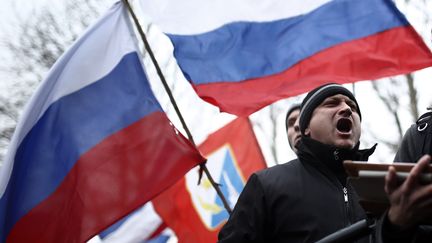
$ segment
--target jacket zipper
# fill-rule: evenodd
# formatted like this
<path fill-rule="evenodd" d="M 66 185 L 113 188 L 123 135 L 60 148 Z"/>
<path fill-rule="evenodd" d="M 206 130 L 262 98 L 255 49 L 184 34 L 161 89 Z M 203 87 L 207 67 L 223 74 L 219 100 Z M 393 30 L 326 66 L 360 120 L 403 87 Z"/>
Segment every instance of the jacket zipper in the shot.
<path fill-rule="evenodd" d="M 344 200 L 347 206 L 348 202 L 348 197 L 347 188 L 345 187 L 343 187 L 344 199 Z"/>
<path fill-rule="evenodd" d="M 343 187 L 343 192 L 345 208 L 346 218 L 346 224 L 347 226 L 351 225 L 350 213 L 349 202 L 348 195 L 348 191 L 346 187 L 345 186 L 341 186 Z M 337 148 L 333 153 L 334 158 L 336 161 L 339 160 L 339 151 Z"/>
<path fill-rule="evenodd" d="M 347 218 L 346 225 L 347 223 L 347 226 L 351 225 L 350 213 L 349 202 L 348 195 L 348 191 L 346 187 L 343 187 L 343 193 L 345 205 L 345 210 Z"/>
<path fill-rule="evenodd" d="M 339 152 L 340 151 L 336 150 L 333 152 L 334 158 L 337 162 L 339 159 Z"/>

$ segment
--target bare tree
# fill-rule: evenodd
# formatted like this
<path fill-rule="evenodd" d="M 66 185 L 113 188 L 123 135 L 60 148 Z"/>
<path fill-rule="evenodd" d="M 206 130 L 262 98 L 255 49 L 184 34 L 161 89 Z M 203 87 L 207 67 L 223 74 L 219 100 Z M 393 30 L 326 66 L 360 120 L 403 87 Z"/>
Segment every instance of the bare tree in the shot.
<path fill-rule="evenodd" d="M 402 105 L 399 96 L 401 92 L 404 88 L 404 84 L 403 80 L 398 80 L 394 78 L 389 78 L 387 83 L 378 82 L 375 81 L 371 83 L 374 90 L 379 98 L 383 103 L 390 114 L 395 125 L 396 129 L 397 139 L 394 141 L 385 140 L 373 133 L 372 132 L 372 136 L 379 142 L 389 147 L 391 151 L 396 152 L 398 145 L 398 141 L 400 141 L 403 135 L 403 131 L 400 118 L 398 112 Z M 415 100 L 410 104 L 417 104 L 417 99 L 414 95 Z M 410 74 L 404 77 L 412 77 Z M 392 88 L 388 88 L 388 82 Z M 414 88 L 411 92 L 415 92 Z"/>
<path fill-rule="evenodd" d="M 99 14 L 96 5 L 96 1 L 91 1 L 80 0 L 76 1 L 67 1 L 65 5 L 46 7 L 37 12 L 35 11 L 28 18 L 18 17 L 15 21 L 17 33 L 15 33 L 16 38 L 9 38 L 1 40 L 1 44 L 9 50 L 15 62 L 14 65 L 8 65 L 8 71 L 20 77 L 26 77 L 26 79 L 34 81 L 40 81 L 47 71 L 70 44 L 82 33 L 83 29 L 89 25 Z"/>
<path fill-rule="evenodd" d="M 102 9 L 106 9 L 110 1 L 82 0 L 69 0 L 61 5 L 47 5 L 38 11 L 34 10 L 30 15 L 24 17 L 19 14 L 19 10 L 15 8 L 15 18 L 8 24 L 13 25 L 13 32 L 5 33 L 0 41 L 0 47 L 9 60 L 0 64 L 0 72 L 9 79 L 2 81 L 10 83 L 8 86 L 8 92 L 0 95 L 0 161 L 3 161 L 3 157 L 8 143 L 13 133 L 20 112 L 37 85 L 43 78 L 49 69 L 65 50 L 100 13 Z"/>
<path fill-rule="evenodd" d="M 267 135 L 264 139 L 266 140 L 270 150 L 269 152 L 270 160 L 276 164 L 280 162 L 278 155 L 278 150 L 281 146 L 277 146 L 277 142 L 278 132 L 281 129 L 278 129 L 280 122 L 278 122 L 278 118 L 282 112 L 282 107 L 279 103 L 275 103 L 266 108 L 260 112 L 261 117 L 265 117 L 267 119 L 252 119 L 253 123 L 257 128 L 261 130 L 262 133 Z M 265 111 L 266 115 L 262 115 Z"/>

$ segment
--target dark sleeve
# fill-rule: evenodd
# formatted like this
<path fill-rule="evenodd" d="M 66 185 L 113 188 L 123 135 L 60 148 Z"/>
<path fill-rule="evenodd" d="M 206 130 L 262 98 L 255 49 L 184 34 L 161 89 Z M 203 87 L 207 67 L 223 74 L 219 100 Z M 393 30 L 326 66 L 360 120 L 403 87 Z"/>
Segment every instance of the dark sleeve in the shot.
<path fill-rule="evenodd" d="M 416 236 L 416 243 L 424 243 L 428 242 L 430 243 L 432 240 L 432 225 L 421 225 L 417 231 L 419 231 L 418 232 Z"/>
<path fill-rule="evenodd" d="M 418 150 L 421 149 L 421 144 L 419 144 L 420 137 L 420 133 L 417 132 L 417 125 L 413 124 L 406 132 L 399 147 L 393 162 L 411 162 L 415 163 L 422 156 L 421 151 Z"/>
<path fill-rule="evenodd" d="M 219 243 L 231 243 L 254 242 L 267 242 L 264 240 L 265 210 L 265 200 L 262 186 L 257 175 L 253 174 L 249 179 L 240 195 L 231 215 L 228 220 L 219 233 L 218 237 Z"/>
<path fill-rule="evenodd" d="M 377 242 L 380 243 L 406 243 L 413 242 L 415 234 L 415 227 L 414 229 L 402 230 L 396 226 L 392 225 L 388 219 L 387 214 L 387 212 L 382 215 L 382 217 L 377 221 L 376 230 L 376 234 Z"/>
<path fill-rule="evenodd" d="M 376 230 L 376 242 L 379 243 L 428 243 L 432 242 L 432 225 L 421 225 L 410 229 L 404 230 L 399 229 L 398 227 L 393 225 L 389 222 L 387 216 L 387 212 L 377 221 Z"/>

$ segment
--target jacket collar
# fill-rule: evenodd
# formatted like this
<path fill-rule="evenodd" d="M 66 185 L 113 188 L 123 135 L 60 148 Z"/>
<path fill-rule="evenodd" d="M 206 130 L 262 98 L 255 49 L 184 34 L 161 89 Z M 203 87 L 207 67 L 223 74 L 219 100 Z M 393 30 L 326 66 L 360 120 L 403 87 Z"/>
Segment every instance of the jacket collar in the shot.
<path fill-rule="evenodd" d="M 368 149 L 360 150 L 359 149 L 360 142 L 352 149 L 346 149 L 340 148 L 330 145 L 324 144 L 316 140 L 309 138 L 311 137 L 302 136 L 302 137 L 298 144 L 298 156 L 300 161 L 314 164 L 317 166 L 321 166 L 323 165 L 337 176 L 339 180 L 344 186 L 346 179 L 346 173 L 343 167 L 343 160 L 352 160 L 367 161 L 369 157 L 375 150 L 377 144 Z"/>

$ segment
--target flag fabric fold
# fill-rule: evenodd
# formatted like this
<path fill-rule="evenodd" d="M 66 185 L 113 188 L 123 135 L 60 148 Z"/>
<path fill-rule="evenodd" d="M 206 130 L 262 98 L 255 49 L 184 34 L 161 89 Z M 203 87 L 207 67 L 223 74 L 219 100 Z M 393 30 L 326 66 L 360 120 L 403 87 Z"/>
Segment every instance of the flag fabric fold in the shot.
<path fill-rule="evenodd" d="M 152 239 L 160 237 L 164 239 L 167 238 L 161 233 L 166 229 L 167 229 L 165 224 L 159 216 L 154 210 L 152 203 L 148 202 L 143 206 L 109 227 L 98 235 L 103 243 L 137 243 L 146 242 Z"/>
<path fill-rule="evenodd" d="M 169 189 L 152 200 L 155 210 L 164 221 L 175 233 L 180 243 L 185 242 L 189 243 L 216 242 L 218 232 L 229 216 L 225 209 L 221 200 L 205 175 L 203 177 L 200 185 L 197 185 L 198 177 L 198 168 L 192 170 L 182 179 Z M 248 118 L 238 118 L 212 134 L 199 146 L 199 150 L 208 158 L 206 165 L 216 183 L 221 184 L 220 188 L 231 208 L 233 208 L 249 176 L 258 170 L 265 168 L 266 164 Z"/>
<path fill-rule="evenodd" d="M 174 46 L 174 55 L 185 76 L 202 99 L 219 107 L 222 111 L 245 116 L 279 99 L 303 93 L 325 82 L 345 83 L 373 79 L 412 72 L 432 65 L 432 53 L 391 0 L 298 0 L 294 1 L 276 0 L 261 1 L 239 0 L 234 3 L 228 0 L 214 1 L 206 1 L 190 0 L 181 2 L 170 0 L 153 1 L 149 0 L 140 0 L 144 13 L 152 19 L 170 39 Z"/>
<path fill-rule="evenodd" d="M 175 182 L 194 166 L 204 160 L 195 147 L 173 127 L 154 96 L 141 63 L 137 46 L 127 15 L 126 9 L 121 3 L 117 3 L 76 41 L 56 63 L 31 100 L 15 131 L 4 163 L 0 170 L 0 242 L 83 242 L 140 206 Z"/>

